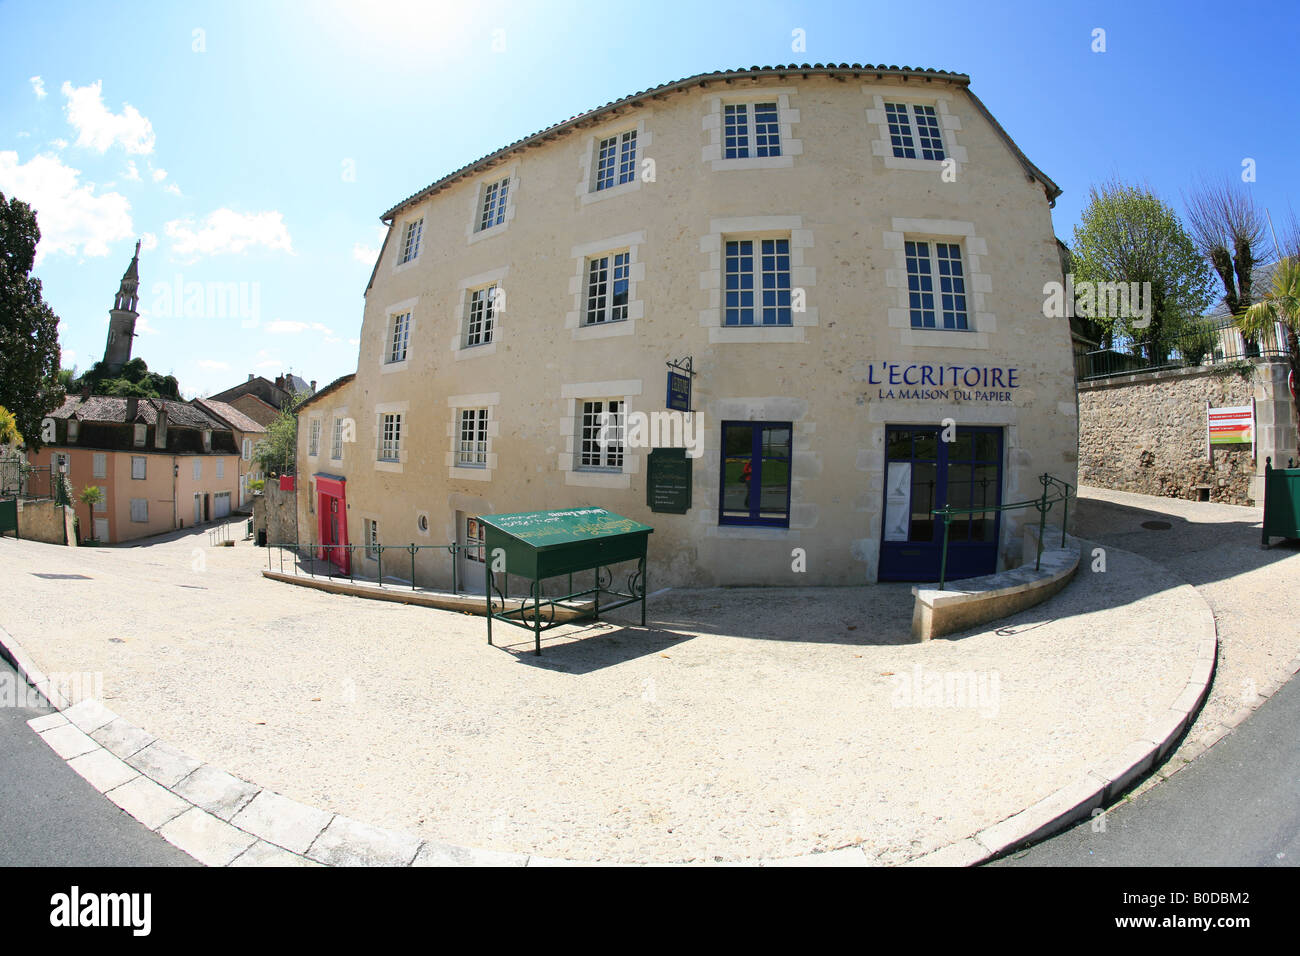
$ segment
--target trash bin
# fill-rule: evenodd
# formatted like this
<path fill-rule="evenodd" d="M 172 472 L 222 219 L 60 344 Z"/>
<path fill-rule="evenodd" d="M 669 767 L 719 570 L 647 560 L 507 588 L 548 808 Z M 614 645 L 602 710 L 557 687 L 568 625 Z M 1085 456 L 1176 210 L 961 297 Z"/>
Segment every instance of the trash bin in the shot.
<path fill-rule="evenodd" d="M 265 529 L 257 530 L 256 541 L 256 546 L 261 547 L 267 547 L 267 533 Z"/>

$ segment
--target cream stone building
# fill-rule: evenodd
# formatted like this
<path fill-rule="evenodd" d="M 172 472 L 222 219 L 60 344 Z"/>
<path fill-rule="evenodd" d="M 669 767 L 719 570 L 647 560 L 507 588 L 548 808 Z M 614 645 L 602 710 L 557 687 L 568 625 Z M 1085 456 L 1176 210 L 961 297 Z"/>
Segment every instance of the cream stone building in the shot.
<path fill-rule="evenodd" d="M 958 73 L 898 68 L 818 65 L 706 73 L 638 93 L 531 135 L 440 179 L 382 214 L 389 230 L 368 287 L 356 371 L 321 390 L 299 410 L 299 528 L 330 544 L 463 544 L 458 579 L 482 586 L 477 516 L 587 505 L 603 507 L 651 525 L 649 586 L 850 584 L 936 578 L 943 532 L 930 513 L 938 506 L 983 507 L 1035 497 L 1042 473 L 1075 483 L 1077 411 L 1068 321 L 1044 318 L 1044 283 L 1063 278 L 1049 210 L 1060 189 L 1024 156 Z M 1021 524 L 1033 510 L 965 516 L 950 531 L 949 577 L 985 573 L 1020 561 Z M 691 502 L 682 514 L 648 505 L 651 447 L 687 447 Z M 416 565 L 417 584 L 450 586 L 451 557 L 423 550 Z M 668 374 L 690 361 L 690 415 L 668 411 Z M 355 573 L 375 573 L 374 554 L 357 551 Z"/>

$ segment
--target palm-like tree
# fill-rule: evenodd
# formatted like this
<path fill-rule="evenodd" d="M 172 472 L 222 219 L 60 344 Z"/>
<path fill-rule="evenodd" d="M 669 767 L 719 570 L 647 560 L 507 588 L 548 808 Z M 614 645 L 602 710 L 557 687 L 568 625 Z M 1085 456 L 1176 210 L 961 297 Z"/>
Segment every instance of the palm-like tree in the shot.
<path fill-rule="evenodd" d="M 1297 451 L 1300 452 L 1300 403 L 1297 399 L 1297 387 L 1300 383 L 1300 256 L 1291 256 L 1278 262 L 1273 272 L 1271 287 L 1258 301 L 1247 308 L 1237 320 L 1238 328 L 1247 336 L 1256 338 L 1275 323 L 1280 324 L 1285 331 L 1291 371 L 1289 384 L 1297 421 Z"/>
<path fill-rule="evenodd" d="M 104 492 L 103 488 L 93 485 L 87 485 L 82 491 L 78 497 L 81 502 L 87 506 L 90 513 L 90 525 L 92 530 L 94 526 L 94 510 L 95 506 L 104 500 Z M 93 530 L 92 531 L 92 541 L 93 539 Z"/>

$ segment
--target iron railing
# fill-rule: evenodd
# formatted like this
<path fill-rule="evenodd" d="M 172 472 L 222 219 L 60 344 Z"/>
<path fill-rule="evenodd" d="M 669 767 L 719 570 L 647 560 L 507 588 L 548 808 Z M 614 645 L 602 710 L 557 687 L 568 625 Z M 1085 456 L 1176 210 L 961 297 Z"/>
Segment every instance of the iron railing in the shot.
<path fill-rule="evenodd" d="M 1065 546 L 1068 517 L 1068 500 L 1075 492 L 1074 486 L 1044 473 L 1038 478 L 1044 489 L 1038 498 L 999 505 L 988 505 L 971 508 L 956 508 L 946 505 L 942 508 L 932 510 L 931 514 L 942 519 L 944 527 L 941 561 L 939 589 L 945 590 L 950 525 L 953 517 L 1014 510 L 1032 507 L 1037 508 L 1040 514 L 1035 571 L 1040 569 L 1047 514 L 1058 501 L 1063 505 L 1061 528 L 1061 547 Z"/>
<path fill-rule="evenodd" d="M 1179 368 L 1210 367 L 1259 358 L 1281 358 L 1289 355 L 1286 337 L 1276 329 L 1268 329 L 1254 342 L 1247 341 L 1233 325 L 1219 327 L 1205 326 L 1151 341 L 1127 341 L 1108 348 L 1089 351 L 1075 350 L 1076 377 L 1081 381 L 1135 373 Z"/>
<path fill-rule="evenodd" d="M 58 491 L 57 475 L 50 466 L 32 466 L 22 459 L 11 459 L 0 459 L 0 498 L 42 499 L 55 497 Z"/>
<path fill-rule="evenodd" d="M 319 576 L 337 578 L 346 576 L 350 582 L 355 583 L 358 551 L 368 558 L 373 556 L 376 561 L 376 582 L 381 589 L 384 585 L 384 555 L 389 554 L 388 562 L 400 561 L 403 554 L 409 557 L 411 574 L 409 586 L 412 591 L 417 590 L 416 577 L 416 557 L 419 551 L 445 551 L 451 556 L 452 593 L 461 593 L 457 557 L 462 552 L 480 550 L 480 545 L 463 545 L 456 543 L 445 545 L 418 545 L 413 543 L 405 545 L 323 544 L 313 539 L 307 542 L 298 540 L 294 542 L 268 543 L 268 570 L 275 570 L 272 550 L 278 555 L 280 573 L 285 573 L 284 564 L 285 552 L 291 552 L 295 577 L 303 565 L 311 578 Z M 347 574 L 343 573 L 331 552 L 347 552 Z M 368 576 L 362 575 L 362 581 L 369 581 Z"/>

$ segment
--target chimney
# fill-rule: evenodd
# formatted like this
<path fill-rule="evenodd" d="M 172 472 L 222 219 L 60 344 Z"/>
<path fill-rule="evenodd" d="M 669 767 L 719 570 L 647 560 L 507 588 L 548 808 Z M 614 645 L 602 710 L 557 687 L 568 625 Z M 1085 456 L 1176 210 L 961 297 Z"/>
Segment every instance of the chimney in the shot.
<path fill-rule="evenodd" d="M 316 391 L 317 381 L 312 379 L 310 382 L 310 389 L 313 393 Z"/>
<path fill-rule="evenodd" d="M 255 377 L 254 373 L 249 373 L 248 376 L 248 381 L 252 382 Z"/>
<path fill-rule="evenodd" d="M 283 375 L 278 375 L 275 380 L 275 384 L 277 388 L 284 389 L 285 380 Z"/>
<path fill-rule="evenodd" d="M 83 385 L 81 392 L 81 398 L 83 401 L 87 401 L 91 394 L 91 387 L 88 383 Z"/>
<path fill-rule="evenodd" d="M 129 396 L 126 400 L 126 419 L 127 423 L 133 423 L 138 413 L 138 398 Z"/>

